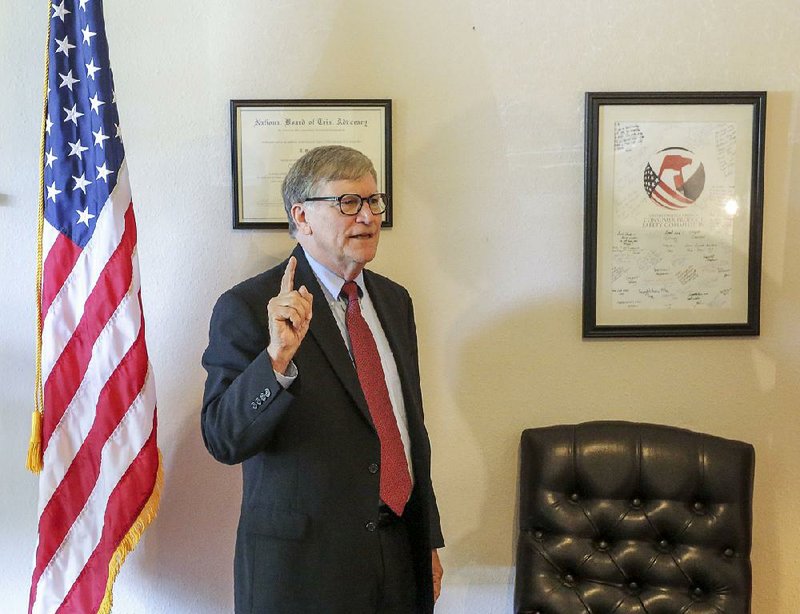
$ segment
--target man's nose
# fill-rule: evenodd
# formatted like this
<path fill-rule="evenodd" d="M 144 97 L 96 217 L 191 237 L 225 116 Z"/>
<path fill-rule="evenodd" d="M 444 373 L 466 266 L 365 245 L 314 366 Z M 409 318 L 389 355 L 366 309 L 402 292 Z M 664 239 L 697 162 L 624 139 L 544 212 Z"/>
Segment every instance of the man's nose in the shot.
<path fill-rule="evenodd" d="M 364 202 L 363 205 L 357 215 L 357 221 L 364 223 L 371 223 L 373 220 L 373 218 L 381 218 L 382 214 L 376 214 L 372 212 L 370 208 L 366 202 Z"/>

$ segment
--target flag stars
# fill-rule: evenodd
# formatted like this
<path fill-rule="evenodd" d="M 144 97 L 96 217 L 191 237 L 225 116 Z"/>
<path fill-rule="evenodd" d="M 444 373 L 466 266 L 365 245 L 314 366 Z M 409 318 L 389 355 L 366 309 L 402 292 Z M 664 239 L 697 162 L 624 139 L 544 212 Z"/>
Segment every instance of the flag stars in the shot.
<path fill-rule="evenodd" d="M 102 150 L 104 147 L 104 141 L 111 137 L 104 135 L 102 127 L 96 132 L 93 131 L 92 133 L 94 137 L 94 144 L 99 145 Z"/>
<path fill-rule="evenodd" d="M 115 128 L 115 138 L 122 140 L 122 132 L 119 124 L 116 123 L 114 124 Z"/>
<path fill-rule="evenodd" d="M 95 73 L 101 69 L 94 65 L 93 59 L 92 57 L 89 64 L 85 64 L 88 77 L 95 81 Z"/>
<path fill-rule="evenodd" d="M 74 78 L 72 74 L 72 69 L 65 75 L 59 73 L 60 78 L 61 76 L 62 81 L 58 88 L 60 88 L 65 86 L 69 88 L 70 91 L 73 91 L 73 85 L 79 82 L 79 80 Z"/>
<path fill-rule="evenodd" d="M 79 210 L 75 210 L 78 215 L 78 223 L 84 223 L 88 229 L 89 225 L 89 220 L 97 216 L 93 214 L 89 213 L 88 207 L 83 210 L 84 211 Z"/>
<path fill-rule="evenodd" d="M 93 97 L 89 98 L 90 106 L 91 104 L 91 110 L 94 111 L 99 115 L 99 107 L 105 104 L 105 102 L 100 100 L 96 92 Z"/>
<path fill-rule="evenodd" d="M 66 0 L 62 0 L 61 4 L 57 5 L 53 2 L 52 4 L 53 12 L 52 18 L 59 17 L 63 23 L 66 15 L 71 13 L 71 11 L 67 10 L 65 6 Z"/>
<path fill-rule="evenodd" d="M 56 196 L 62 192 L 56 188 L 55 179 L 50 186 L 46 186 L 47 192 L 47 200 L 51 200 L 55 203 Z"/>
<path fill-rule="evenodd" d="M 69 42 L 68 35 L 65 35 L 63 39 L 59 40 L 60 39 L 55 39 L 58 44 L 58 47 L 55 53 L 63 52 L 65 56 L 69 57 L 69 50 L 75 48 L 75 45 L 71 45 Z"/>
<path fill-rule="evenodd" d="M 80 8 L 84 10 L 85 12 L 86 8 L 86 5 L 89 0 L 80 0 Z"/>
<path fill-rule="evenodd" d="M 75 143 L 69 142 L 68 144 L 71 150 L 68 155 L 68 157 L 75 155 L 78 159 L 82 160 L 82 153 L 88 150 L 88 147 L 83 147 L 79 138 Z"/>
<path fill-rule="evenodd" d="M 45 129 L 48 135 L 50 134 L 50 131 L 54 123 L 50 120 L 49 115 L 46 118 L 46 122 Z"/>
<path fill-rule="evenodd" d="M 97 180 L 103 179 L 102 180 L 107 183 L 107 179 L 108 175 L 112 174 L 113 172 L 107 168 L 105 161 L 102 166 L 97 166 Z"/>
<path fill-rule="evenodd" d="M 52 163 L 57 160 L 58 160 L 58 157 L 53 154 L 53 151 L 52 146 L 48 152 L 46 152 L 46 166 L 52 168 Z"/>
<path fill-rule="evenodd" d="M 85 114 L 76 111 L 77 104 L 74 104 L 71 110 L 65 107 L 62 109 L 65 111 L 66 115 L 64 122 L 71 121 L 77 126 L 77 119 Z"/>
<path fill-rule="evenodd" d="M 79 177 L 71 176 L 75 183 L 73 190 L 80 189 L 86 195 L 86 186 L 90 185 L 92 182 L 85 179 L 85 172 Z"/>
<path fill-rule="evenodd" d="M 91 38 L 97 34 L 89 30 L 89 25 L 87 24 L 85 28 L 81 31 L 83 35 L 83 43 L 87 44 L 91 47 Z"/>

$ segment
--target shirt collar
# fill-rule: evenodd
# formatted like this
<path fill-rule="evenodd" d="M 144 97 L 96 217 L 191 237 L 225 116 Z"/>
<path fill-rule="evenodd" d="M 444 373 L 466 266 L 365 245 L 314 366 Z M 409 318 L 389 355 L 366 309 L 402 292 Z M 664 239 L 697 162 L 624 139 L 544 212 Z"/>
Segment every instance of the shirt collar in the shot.
<path fill-rule="evenodd" d="M 330 270 L 316 260 L 305 250 L 303 250 L 307 260 L 313 272 L 323 288 L 334 300 L 338 300 L 343 286 L 346 280 Z M 363 270 L 354 280 L 359 288 L 362 297 L 365 293 Z"/>

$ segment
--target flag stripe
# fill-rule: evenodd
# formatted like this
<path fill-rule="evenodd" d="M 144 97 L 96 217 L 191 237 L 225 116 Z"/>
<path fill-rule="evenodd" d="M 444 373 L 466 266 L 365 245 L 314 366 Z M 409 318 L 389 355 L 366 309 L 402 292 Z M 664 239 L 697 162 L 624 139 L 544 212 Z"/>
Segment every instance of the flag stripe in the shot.
<path fill-rule="evenodd" d="M 99 215 L 95 233 L 91 241 L 81 253 L 67 279 L 58 289 L 55 298 L 46 313 L 43 323 L 43 330 L 49 333 L 43 336 L 43 353 L 42 360 L 43 380 L 47 379 L 56 361 L 74 332 L 84 312 L 84 302 L 91 292 L 105 267 L 109 257 L 116 249 L 121 237 L 120 229 L 124 227 L 124 218 L 131 203 L 131 198 L 127 170 L 127 165 L 123 163 L 120 172 L 120 178 Z M 55 286 L 55 282 L 44 276 L 43 293 L 53 292 L 47 288 Z"/>
<path fill-rule="evenodd" d="M 144 388 L 129 409 L 123 421 L 126 427 L 135 424 L 142 427 L 122 430 L 123 424 L 105 444 L 97 460 L 102 468 L 102 478 L 96 482 L 84 508 L 79 517 L 71 526 L 68 534 L 34 586 L 40 591 L 45 585 L 49 588 L 47 598 L 42 600 L 42 610 L 34 608 L 33 612 L 53 612 L 55 604 L 62 602 L 74 583 L 86 572 L 85 565 L 95 550 L 108 521 L 105 515 L 111 493 L 132 462 L 141 452 L 155 428 L 155 392 L 152 373 L 148 373 Z M 116 517 L 115 522 L 123 526 L 127 524 Z M 156 467 L 152 471 L 151 479 L 155 479 Z M 144 491 L 148 497 L 151 491 Z M 135 491 L 131 496 L 138 496 Z M 94 611 L 88 609 L 80 611 Z"/>
<path fill-rule="evenodd" d="M 139 282 L 138 267 L 133 267 L 129 293 L 122 299 L 118 309 L 94 345 L 94 351 L 87 369 L 87 375 L 81 384 L 79 393 L 74 396 L 58 424 L 54 429 L 44 454 L 45 464 L 50 467 L 40 480 L 40 505 L 45 505 L 65 474 L 86 435 L 94 422 L 96 414 L 95 407 L 106 381 L 114 372 L 122 358 L 138 335 L 141 321 L 140 306 L 135 294 L 139 292 Z"/>
<path fill-rule="evenodd" d="M 662 190 L 662 184 L 659 183 L 654 189 L 651 196 L 658 203 L 665 207 L 672 209 L 681 209 L 687 206 L 675 201 L 671 198 L 670 194 Z"/>
<path fill-rule="evenodd" d="M 144 328 L 140 325 L 138 337 L 103 389 L 97 404 L 96 418 L 80 449 L 47 504 L 41 515 L 42 522 L 48 523 L 51 529 L 40 542 L 37 552 L 37 569 L 42 569 L 48 564 L 86 504 L 89 495 L 100 474 L 100 468 L 96 460 L 101 456 L 104 444 L 115 430 L 144 385 L 144 379 L 147 372 L 147 356 L 144 344 Z"/>
<path fill-rule="evenodd" d="M 692 204 L 692 201 L 673 189 L 661 179 L 658 184 L 656 189 L 660 189 L 669 197 L 675 200 L 676 207 L 680 203 L 684 203 L 687 205 Z"/>
<path fill-rule="evenodd" d="M 651 198 L 656 201 L 656 203 L 660 205 L 668 208 L 672 208 L 673 206 L 656 187 L 653 190 L 651 194 Z"/>
<path fill-rule="evenodd" d="M 44 315 L 48 312 L 53 300 L 73 269 L 82 252 L 72 241 L 59 232 L 53 232 L 55 243 L 44 251 L 47 255 L 44 264 L 43 279 L 47 280 L 47 284 L 43 284 L 42 305 L 41 310 Z M 44 228 L 55 230 L 48 224 Z"/>
<path fill-rule="evenodd" d="M 32 613 L 56 611 L 54 605 L 61 603 L 73 585 L 86 571 L 85 566 L 99 543 L 107 521 L 105 513 L 112 490 L 117 486 L 133 460 L 138 456 L 155 427 L 155 398 L 152 374 L 148 373 L 143 390 L 131 406 L 118 430 L 107 440 L 98 459 L 102 472 L 102 478 L 96 481 L 86 503 L 53 557 L 41 573 L 35 586 L 36 593 L 46 593 L 46 598 L 41 600 L 42 609 L 33 608 Z M 126 524 L 118 519 L 114 522 Z M 49 590 L 41 591 L 46 585 Z"/>
<path fill-rule="evenodd" d="M 74 584 L 64 600 L 64 605 L 57 612 L 66 614 L 75 611 L 73 604 L 89 604 L 93 611 L 98 607 L 104 596 L 109 573 L 109 561 L 114 554 L 117 545 L 125 536 L 129 527 L 133 524 L 147 503 L 154 486 L 159 462 L 154 430 L 136 458 L 131 464 L 109 499 L 106 511 L 103 533 L 97 546 L 87 562 L 81 575 Z"/>
<path fill-rule="evenodd" d="M 94 355 L 93 350 L 95 342 L 122 299 L 128 292 L 132 275 L 132 264 L 131 259 L 136 241 L 136 230 L 133 221 L 133 210 L 129 207 L 125 217 L 125 228 L 122 239 L 117 249 L 111 256 L 86 301 L 83 316 L 44 384 L 45 413 L 48 417 L 43 424 L 43 449 L 46 451 L 52 431 L 59 422 L 68 405 L 83 382 L 89 362 Z"/>

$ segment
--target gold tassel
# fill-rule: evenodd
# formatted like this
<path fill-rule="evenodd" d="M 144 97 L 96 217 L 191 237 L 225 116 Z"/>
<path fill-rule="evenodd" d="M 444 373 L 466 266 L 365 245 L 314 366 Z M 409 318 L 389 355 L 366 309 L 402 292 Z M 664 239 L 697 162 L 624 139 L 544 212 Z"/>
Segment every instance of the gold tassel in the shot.
<path fill-rule="evenodd" d="M 37 321 L 36 354 L 36 364 L 34 402 L 35 407 L 32 418 L 32 425 L 26 464 L 26 468 L 33 473 L 40 474 L 43 468 L 42 449 L 42 436 L 43 396 L 41 361 L 42 351 L 42 316 L 41 309 L 43 258 L 44 196 L 44 157 L 48 96 L 49 54 L 48 50 L 50 34 L 50 6 L 48 2 L 48 23 L 44 58 L 45 72 L 43 87 L 43 102 L 40 147 L 39 169 L 40 173 L 39 182 L 38 214 L 37 233 L 37 261 L 35 294 Z"/>
<path fill-rule="evenodd" d="M 30 471 L 37 474 L 41 472 L 43 468 L 42 447 L 41 443 L 42 415 L 40 412 L 35 410 L 32 415 L 31 431 L 26 464 L 26 468 Z"/>

